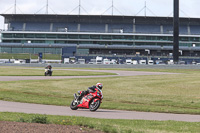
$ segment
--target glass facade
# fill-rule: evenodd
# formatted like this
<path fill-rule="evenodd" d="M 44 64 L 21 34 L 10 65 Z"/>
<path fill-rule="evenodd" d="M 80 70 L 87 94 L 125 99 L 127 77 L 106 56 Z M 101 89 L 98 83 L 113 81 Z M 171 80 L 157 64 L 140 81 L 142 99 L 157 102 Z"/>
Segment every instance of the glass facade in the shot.
<path fill-rule="evenodd" d="M 173 46 L 173 39 L 172 35 L 166 34 L 167 35 L 162 34 L 162 35 L 157 34 L 153 35 L 137 34 L 93 34 L 91 33 L 85 34 L 76 33 L 78 34 L 70 33 L 61 34 L 49 33 L 40 33 L 40 34 L 32 32 L 33 33 L 2 33 L 2 42 L 9 43 L 26 43 L 30 41 L 32 42 L 30 43 L 47 43 L 52 44 L 56 43 L 61 44 L 93 44 L 114 45 L 154 45 L 163 46 L 163 44 L 169 46 Z M 200 42 L 200 35 L 199 37 L 185 36 L 180 36 L 180 46 L 186 46 L 191 47 L 193 43 L 197 45 L 195 46 L 199 46 Z"/>
<path fill-rule="evenodd" d="M 115 54 L 120 55 L 136 55 L 136 53 L 140 53 L 140 55 L 147 55 L 147 52 L 145 52 L 145 49 L 152 48 L 152 46 L 158 46 L 162 48 L 165 46 L 173 46 L 173 38 L 172 34 L 139 34 L 113 33 L 94 33 L 68 32 L 60 33 L 62 32 L 57 33 L 53 32 L 40 32 L 42 33 L 34 32 L 16 32 L 8 31 L 6 32 L 2 32 L 2 43 L 17 43 L 21 44 L 28 43 L 37 43 L 38 45 L 46 43 L 47 44 L 81 44 L 83 47 L 84 43 L 88 48 L 77 48 L 76 55 L 102 54 L 109 55 Z M 29 48 L 19 47 L 21 48 L 13 47 L 7 47 L 3 46 L 5 47 L 0 47 L 0 53 L 29 53 L 36 54 L 41 53 L 61 55 L 61 48 L 49 48 L 51 47 L 45 48 Z M 179 46 L 183 46 L 188 50 L 184 50 L 182 53 L 183 56 L 192 56 L 190 55 L 200 56 L 200 51 L 195 51 L 189 50 L 195 45 L 196 48 L 200 47 L 200 35 L 190 36 L 192 35 L 180 35 Z M 151 49 L 151 55 L 163 56 L 167 56 L 174 51 L 172 49 Z M 115 45 L 116 48 L 111 49 L 101 48 L 95 47 L 95 45 Z M 125 48 L 123 49 L 120 47 L 124 46 L 135 46 L 130 49 Z M 93 44 L 90 49 L 87 44 Z M 141 48 L 134 49 L 134 47 L 139 47 Z"/>
<path fill-rule="evenodd" d="M 52 54 L 56 54 L 60 55 L 61 53 L 61 48 L 20 48 L 6 47 L 0 47 L 0 53 L 27 53 L 36 54 L 41 53 Z"/>

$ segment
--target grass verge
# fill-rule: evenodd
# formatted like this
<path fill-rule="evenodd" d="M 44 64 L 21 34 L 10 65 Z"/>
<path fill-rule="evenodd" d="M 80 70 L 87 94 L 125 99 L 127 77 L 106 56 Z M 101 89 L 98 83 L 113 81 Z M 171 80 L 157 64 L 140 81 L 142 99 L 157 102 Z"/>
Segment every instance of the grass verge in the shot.
<path fill-rule="evenodd" d="M 115 133 L 133 133 L 131 132 L 138 133 L 169 133 L 167 132 L 176 133 L 180 132 L 189 133 L 196 133 L 200 131 L 200 123 L 198 122 L 187 122 L 167 121 L 157 121 L 137 120 L 122 120 L 106 119 L 88 118 L 84 117 L 66 116 L 43 115 L 33 114 L 15 113 L 1 112 L 0 113 L 0 121 L 10 121 L 27 122 L 32 123 L 32 122 L 49 124 L 72 125 L 86 126 L 87 127 L 92 128 L 106 132 Z"/>
<path fill-rule="evenodd" d="M 44 76 L 44 68 L 35 68 L 19 67 L 11 67 L 5 66 L 7 67 L 0 67 L 0 76 Z M 86 76 L 103 75 L 117 75 L 114 73 L 99 72 L 95 72 L 79 71 L 73 71 L 65 69 L 53 69 L 53 76 Z"/>

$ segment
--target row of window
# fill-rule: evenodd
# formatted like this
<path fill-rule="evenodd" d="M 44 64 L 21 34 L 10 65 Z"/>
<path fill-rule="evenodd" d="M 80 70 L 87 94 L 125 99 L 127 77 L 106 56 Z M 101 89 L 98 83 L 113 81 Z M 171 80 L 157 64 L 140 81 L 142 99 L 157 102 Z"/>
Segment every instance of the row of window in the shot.
<path fill-rule="evenodd" d="M 49 56 L 49 53 L 52 54 L 58 55 L 57 59 L 60 59 L 61 53 L 61 48 L 20 48 L 4 47 L 0 47 L 0 53 L 12 53 L 17 54 L 22 53 L 26 53 L 38 55 L 38 53 L 43 53 L 43 58 L 46 58 L 44 57 Z M 77 55 L 86 54 L 84 55 L 93 54 L 105 54 L 109 55 L 114 53 L 118 55 L 134 55 L 137 53 L 135 52 L 140 52 L 141 55 L 149 55 L 147 54 L 149 53 L 144 50 L 134 50 L 130 49 L 122 50 L 114 49 L 110 50 L 106 49 L 77 49 L 76 53 Z M 172 50 L 164 51 L 151 50 L 151 54 L 152 56 L 156 55 L 161 56 L 168 56 L 170 52 L 171 54 L 172 52 Z M 199 56 L 200 54 L 199 52 L 195 51 L 191 51 L 187 50 L 189 51 L 183 51 L 182 54 L 184 56 Z M 18 58 L 21 56 L 17 56 Z M 16 55 L 12 55 L 15 56 L 16 58 Z M 31 59 L 31 54 L 30 57 Z"/>
<path fill-rule="evenodd" d="M 112 41 L 113 42 L 102 41 L 96 42 L 98 41 L 51 41 L 45 40 L 47 41 L 43 40 L 34 40 L 30 42 L 33 43 L 40 43 L 57 44 L 93 44 L 110 45 L 121 45 L 138 46 L 147 45 L 151 46 L 155 45 L 153 46 L 170 46 L 174 45 L 172 43 L 168 43 L 154 42 L 121 42 L 123 41 L 118 42 Z M 15 40 L 3 40 L 4 43 L 27 43 L 27 41 Z M 192 43 L 179 43 L 179 46 L 182 46 L 193 47 L 194 44 Z M 200 44 L 196 43 L 195 46 L 198 47 L 200 46 Z"/>
<path fill-rule="evenodd" d="M 173 37 L 171 36 L 151 36 L 133 35 L 96 35 L 84 34 L 80 35 L 76 34 L 33 34 L 13 33 L 3 33 L 3 38 L 36 38 L 53 39 L 84 39 L 107 40 L 147 40 L 164 41 L 173 41 Z M 180 41 L 191 41 L 200 42 L 200 37 L 180 37 Z"/>
<path fill-rule="evenodd" d="M 0 53 L 29 53 L 33 54 L 44 53 L 59 54 L 61 54 L 61 48 L 19 48 L 5 47 L 0 47 Z"/>

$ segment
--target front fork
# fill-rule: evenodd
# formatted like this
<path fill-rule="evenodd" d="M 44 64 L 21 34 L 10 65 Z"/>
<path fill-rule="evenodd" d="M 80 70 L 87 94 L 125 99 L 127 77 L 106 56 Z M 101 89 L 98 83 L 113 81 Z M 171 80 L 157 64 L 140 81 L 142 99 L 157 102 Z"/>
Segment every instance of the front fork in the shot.
<path fill-rule="evenodd" d="M 78 103 L 78 99 L 77 101 L 78 97 L 76 93 L 74 95 L 74 103 Z"/>
<path fill-rule="evenodd" d="M 80 104 L 81 102 L 82 104 L 82 100 L 80 101 L 78 101 L 78 97 L 76 93 L 74 95 L 74 103 Z"/>

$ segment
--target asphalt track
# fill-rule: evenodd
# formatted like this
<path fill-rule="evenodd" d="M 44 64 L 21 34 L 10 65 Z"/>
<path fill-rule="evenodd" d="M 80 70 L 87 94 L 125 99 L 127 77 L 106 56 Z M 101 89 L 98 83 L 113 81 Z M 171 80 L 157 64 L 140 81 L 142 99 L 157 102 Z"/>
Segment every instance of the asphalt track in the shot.
<path fill-rule="evenodd" d="M 0 101 L 0 112 L 12 112 L 33 113 L 37 114 L 58 115 L 76 116 L 91 117 L 96 118 L 117 119 L 127 119 L 148 120 L 157 120 L 161 121 L 172 120 L 176 121 L 195 122 L 200 122 L 200 115 L 178 114 L 161 113 L 143 112 L 130 111 L 116 110 L 111 110 L 99 109 L 95 112 L 90 112 L 89 110 L 85 109 L 79 109 L 75 111 L 70 109 L 71 108 L 63 106 L 43 105 L 39 104 L 21 103 L 16 102 Z M 154 72 L 149 72 L 127 71 L 105 70 L 86 70 L 72 69 L 73 71 L 93 71 L 104 72 L 117 73 L 117 75 L 94 76 L 54 76 L 50 77 L 38 76 L 0 76 L 0 81 L 7 81 L 28 80 L 36 80 L 55 79 L 78 78 L 99 77 L 123 76 L 127 76 L 148 75 L 160 75 L 169 74 L 173 74 L 175 73 Z M 67 70 L 71 70 L 71 69 L 67 69 Z"/>
<path fill-rule="evenodd" d="M 147 112 L 125 111 L 119 110 L 111 110 L 99 109 L 95 112 L 90 112 L 89 110 L 85 109 L 72 110 L 68 107 L 63 106 L 43 105 L 39 104 L 21 103 L 16 102 L 0 101 L 0 111 L 3 112 L 16 112 L 31 113 L 38 114 L 57 115 L 76 116 L 80 116 L 97 118 L 116 119 L 128 119 L 147 120 L 156 120 L 163 121 L 170 120 L 179 121 L 196 122 L 200 122 L 200 115 L 177 114 L 157 113 Z"/>

